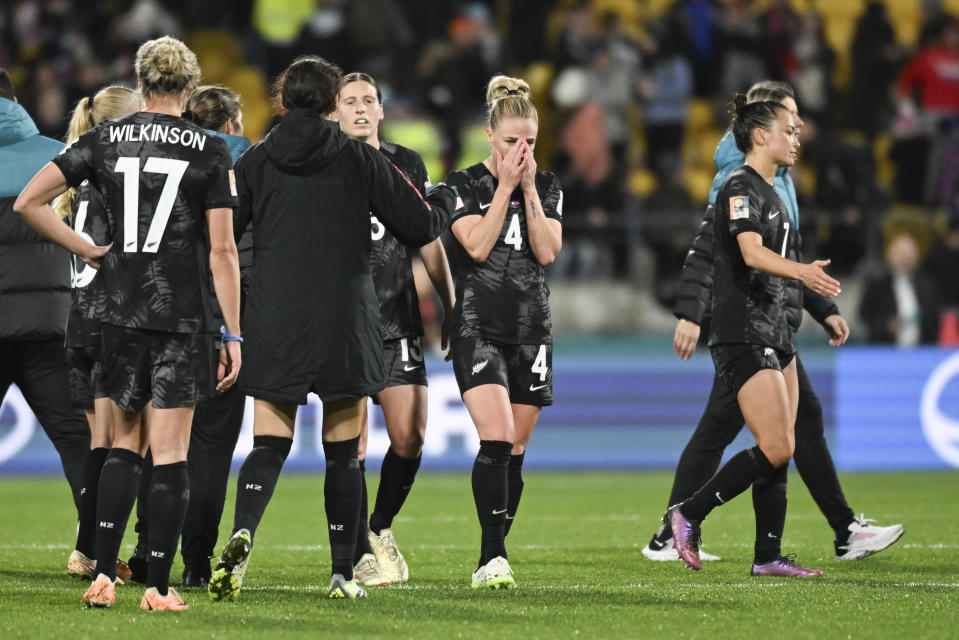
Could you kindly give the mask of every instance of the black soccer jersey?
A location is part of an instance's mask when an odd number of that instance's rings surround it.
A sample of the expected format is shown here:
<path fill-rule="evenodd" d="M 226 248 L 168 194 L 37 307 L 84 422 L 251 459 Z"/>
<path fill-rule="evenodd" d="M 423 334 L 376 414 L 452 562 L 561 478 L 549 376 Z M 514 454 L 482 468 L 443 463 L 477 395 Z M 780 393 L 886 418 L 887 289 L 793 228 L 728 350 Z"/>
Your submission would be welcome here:
<path fill-rule="evenodd" d="M 423 335 L 423 328 L 411 265 L 412 248 L 408 248 L 397 240 L 371 212 L 371 235 L 372 243 L 369 262 L 375 289 L 380 305 L 382 324 L 383 341 Z M 429 184 L 426 168 L 420 156 L 413 150 L 385 141 L 380 141 L 380 152 L 401 171 L 422 194 Z"/>
<path fill-rule="evenodd" d="M 761 235 L 763 246 L 784 256 L 788 248 L 790 226 L 786 208 L 774 188 L 749 166 L 744 165 L 734 170 L 724 183 L 717 195 L 714 228 L 714 274 L 712 304 L 712 320 L 708 345 L 747 343 L 772 347 L 788 353 L 793 352 L 792 335 L 787 319 L 784 279 L 749 267 L 745 264 L 736 236 L 744 232 L 755 232 Z"/>
<path fill-rule="evenodd" d="M 183 119 L 165 114 L 142 112 L 103 123 L 80 137 L 70 148 L 54 160 L 72 186 L 87 180 L 103 195 L 113 245 L 109 255 L 116 257 L 99 275 L 109 293 L 103 321 L 133 328 L 175 332 L 211 331 L 213 326 L 208 280 L 208 244 L 205 221 L 205 210 L 236 207 L 235 188 L 232 183 L 232 163 L 228 148 L 220 138 Z"/>
<path fill-rule="evenodd" d="M 76 256 L 72 256 L 72 303 L 67 321 L 65 346 L 75 348 L 98 345 L 101 321 L 106 312 L 108 293 L 103 284 L 103 278 L 98 276 L 99 270 L 89 266 Z M 85 181 L 76 191 L 71 206 L 71 226 L 79 233 L 96 245 L 102 246 L 110 243 L 110 232 L 102 195 Z M 111 252 L 105 258 L 101 269 L 115 268 L 116 256 Z"/>
<path fill-rule="evenodd" d="M 500 236 L 484 263 L 474 261 L 451 233 L 451 239 L 447 244 L 450 267 L 456 283 L 456 303 L 451 324 L 451 338 L 478 337 L 505 344 L 545 344 L 551 342 L 551 322 L 549 304 L 549 292 L 543 268 L 537 261 L 529 245 L 526 222 L 525 203 L 521 188 L 517 187 L 511 196 Z M 452 222 L 466 215 L 485 215 L 499 183 L 482 162 L 465 169 L 453 171 L 447 176 L 447 183 L 457 189 L 459 198 Z M 538 172 L 534 178 L 545 216 L 561 221 L 563 196 L 559 179 L 551 172 Z"/>

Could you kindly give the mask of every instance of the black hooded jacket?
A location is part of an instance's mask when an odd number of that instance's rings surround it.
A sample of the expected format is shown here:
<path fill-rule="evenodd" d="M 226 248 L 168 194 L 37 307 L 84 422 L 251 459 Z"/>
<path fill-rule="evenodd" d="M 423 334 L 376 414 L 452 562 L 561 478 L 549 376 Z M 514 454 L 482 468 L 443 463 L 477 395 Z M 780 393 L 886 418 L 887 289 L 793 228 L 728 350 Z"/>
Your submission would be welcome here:
<path fill-rule="evenodd" d="M 234 229 L 238 234 L 253 220 L 253 263 L 250 273 L 250 289 L 241 324 L 245 336 L 241 386 L 248 395 L 277 402 L 290 402 L 290 396 L 304 397 L 303 389 L 317 393 L 324 401 L 373 395 L 383 387 L 386 375 L 382 361 L 379 306 L 369 268 L 371 244 L 370 221 L 371 212 L 405 245 L 421 246 L 435 239 L 446 227 L 455 205 L 455 193 L 445 185 L 436 186 L 425 201 L 400 172 L 374 147 L 354 140 L 314 111 L 297 109 L 288 113 L 269 135 L 242 155 L 235 165 L 240 205 L 235 214 Z"/>

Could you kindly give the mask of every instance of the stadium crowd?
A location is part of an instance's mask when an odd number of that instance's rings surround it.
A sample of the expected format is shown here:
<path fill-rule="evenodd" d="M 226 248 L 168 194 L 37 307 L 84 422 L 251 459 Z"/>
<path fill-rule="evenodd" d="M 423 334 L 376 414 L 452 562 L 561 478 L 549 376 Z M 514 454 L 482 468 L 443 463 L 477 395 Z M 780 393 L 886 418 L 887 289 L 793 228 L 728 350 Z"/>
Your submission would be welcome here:
<path fill-rule="evenodd" d="M 78 100 L 108 83 L 135 85 L 131 63 L 138 43 L 164 33 L 181 37 L 197 52 L 207 79 L 235 88 L 242 96 L 249 138 L 256 142 L 272 123 L 267 84 L 290 59 L 302 53 L 314 53 L 378 77 L 392 115 L 383 125 L 393 138 L 421 151 L 431 175 L 439 176 L 482 155 L 482 90 L 491 73 L 511 70 L 530 80 L 545 132 L 538 155 L 562 178 L 567 196 L 567 245 L 549 272 L 554 281 L 607 280 L 636 283 L 650 270 L 652 294 L 667 312 L 675 301 L 683 257 L 694 234 L 714 170 L 712 154 L 727 122 L 728 96 L 759 78 L 785 79 L 795 87 L 805 122 L 800 166 L 794 169 L 808 255 L 831 256 L 835 274 L 852 276 L 869 293 L 896 268 L 883 259 L 895 237 L 907 233 L 916 243 L 916 266 L 897 279 L 901 291 L 920 290 L 891 314 L 906 319 L 919 311 L 934 330 L 917 332 L 919 343 L 951 338 L 959 297 L 948 276 L 959 262 L 959 126 L 959 92 L 945 70 L 959 59 L 959 25 L 945 2 L 900 3 L 860 0 L 823 5 L 799 1 L 695 0 L 525 0 L 521 2 L 414 0 L 251 0 L 192 3 L 180 0 L 17 0 L 0 7 L 0 65 L 9 71 L 18 96 L 43 135 L 63 140 L 69 114 Z M 915 343 L 886 327 L 874 331 L 870 299 L 864 299 L 862 325 L 871 341 Z"/>

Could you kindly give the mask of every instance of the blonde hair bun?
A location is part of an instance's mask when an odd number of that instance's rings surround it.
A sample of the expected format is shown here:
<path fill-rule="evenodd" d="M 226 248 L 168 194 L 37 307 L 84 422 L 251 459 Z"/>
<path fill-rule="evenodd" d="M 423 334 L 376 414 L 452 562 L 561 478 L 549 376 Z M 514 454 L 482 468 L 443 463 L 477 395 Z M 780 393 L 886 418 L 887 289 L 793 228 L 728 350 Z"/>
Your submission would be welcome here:
<path fill-rule="evenodd" d="M 527 82 L 521 79 L 502 75 L 492 77 L 487 87 L 486 98 L 487 104 L 491 104 L 495 101 L 499 99 L 511 96 L 520 96 L 527 99 L 531 99 L 531 91 Z"/>
<path fill-rule="evenodd" d="M 199 83 L 201 72 L 196 55 L 181 41 L 169 36 L 165 36 L 144 43 L 138 50 L 135 58 L 134 69 L 146 95 L 154 93 L 170 95 L 182 94 L 191 82 Z"/>

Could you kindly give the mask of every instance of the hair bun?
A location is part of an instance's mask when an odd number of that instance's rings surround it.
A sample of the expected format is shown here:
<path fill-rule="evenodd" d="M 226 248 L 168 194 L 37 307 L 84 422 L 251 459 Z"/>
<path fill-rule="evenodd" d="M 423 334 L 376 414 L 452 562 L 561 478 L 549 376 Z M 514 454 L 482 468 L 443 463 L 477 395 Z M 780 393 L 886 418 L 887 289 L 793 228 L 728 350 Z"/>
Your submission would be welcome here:
<path fill-rule="evenodd" d="M 734 97 L 733 102 L 733 112 L 739 114 L 748 103 L 746 94 L 741 93 L 737 93 Z"/>
<path fill-rule="evenodd" d="M 486 102 L 490 104 L 499 99 L 507 97 L 517 96 L 531 99 L 531 93 L 529 85 L 524 80 L 503 75 L 492 78 L 487 87 Z"/>

